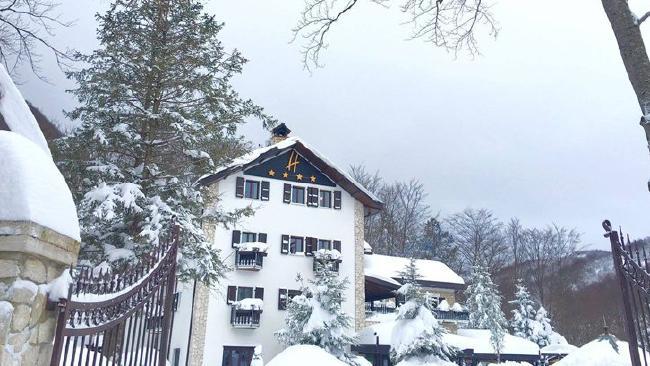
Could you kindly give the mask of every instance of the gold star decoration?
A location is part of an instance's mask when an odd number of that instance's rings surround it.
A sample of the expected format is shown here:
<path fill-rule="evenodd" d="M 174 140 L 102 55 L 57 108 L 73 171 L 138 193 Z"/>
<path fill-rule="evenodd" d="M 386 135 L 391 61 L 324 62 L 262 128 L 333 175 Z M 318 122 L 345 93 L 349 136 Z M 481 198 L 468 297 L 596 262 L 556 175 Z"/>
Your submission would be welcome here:
<path fill-rule="evenodd" d="M 301 180 L 303 179 L 303 175 L 301 174 L 297 174 L 296 176 L 297 180 Z"/>
<path fill-rule="evenodd" d="M 288 178 L 288 175 L 290 175 L 286 172 L 283 173 L 283 178 Z"/>
<path fill-rule="evenodd" d="M 312 175 L 310 178 L 311 182 L 314 183 L 316 182 L 316 177 Z"/>
<path fill-rule="evenodd" d="M 276 172 L 272 169 L 268 171 L 268 175 L 271 176 L 275 176 L 275 174 Z"/>

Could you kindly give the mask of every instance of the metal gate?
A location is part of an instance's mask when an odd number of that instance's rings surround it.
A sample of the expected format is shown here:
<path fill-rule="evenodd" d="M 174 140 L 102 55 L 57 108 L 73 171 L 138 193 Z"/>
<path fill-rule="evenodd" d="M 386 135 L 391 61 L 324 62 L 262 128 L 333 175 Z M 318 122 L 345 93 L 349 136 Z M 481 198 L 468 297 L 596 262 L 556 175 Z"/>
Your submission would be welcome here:
<path fill-rule="evenodd" d="M 178 243 L 178 228 L 174 227 L 169 237 L 162 240 L 157 249 L 139 260 L 139 264 L 119 273 L 111 274 L 107 271 L 95 271 L 89 268 L 71 270 L 74 279 L 70 286 L 67 299 L 61 299 L 56 306 L 58 313 L 53 352 L 50 366 L 94 366 L 98 365 L 125 366 L 166 366 L 172 323 L 172 307 L 175 284 L 176 263 Z"/>
<path fill-rule="evenodd" d="M 650 309 L 649 305 L 650 281 L 650 268 L 646 252 L 645 245 L 632 245 L 628 236 L 627 240 L 620 231 L 613 230 L 609 220 L 604 220 L 602 226 L 606 232 L 604 236 L 610 239 L 611 249 L 616 273 L 622 293 L 624 309 L 625 329 L 629 345 L 629 349 L 632 366 L 650 366 L 650 358 L 647 353 L 650 348 Z"/>

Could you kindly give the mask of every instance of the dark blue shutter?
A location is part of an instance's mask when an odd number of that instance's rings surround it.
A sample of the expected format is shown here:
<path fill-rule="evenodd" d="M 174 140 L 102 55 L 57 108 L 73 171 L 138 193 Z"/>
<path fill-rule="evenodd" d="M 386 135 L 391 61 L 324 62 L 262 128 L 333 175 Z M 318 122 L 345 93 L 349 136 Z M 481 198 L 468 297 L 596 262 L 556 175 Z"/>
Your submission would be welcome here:
<path fill-rule="evenodd" d="M 267 201 L 269 200 L 270 192 L 270 183 L 267 181 L 262 181 L 261 184 L 261 194 L 260 196 L 262 201 Z"/>
<path fill-rule="evenodd" d="M 341 205 L 342 197 L 341 191 L 334 191 L 334 209 L 341 209 Z"/>
<path fill-rule="evenodd" d="M 241 239 L 241 231 L 237 230 L 233 230 L 232 235 L 232 240 L 231 245 L 234 249 L 235 245 L 235 244 L 239 244 Z"/>
<path fill-rule="evenodd" d="M 236 197 L 243 198 L 244 196 L 244 187 L 245 181 L 243 177 L 237 177 L 236 180 Z"/>
<path fill-rule="evenodd" d="M 291 201 L 291 184 L 286 183 L 284 184 L 283 197 L 283 202 L 286 203 L 290 203 Z"/>

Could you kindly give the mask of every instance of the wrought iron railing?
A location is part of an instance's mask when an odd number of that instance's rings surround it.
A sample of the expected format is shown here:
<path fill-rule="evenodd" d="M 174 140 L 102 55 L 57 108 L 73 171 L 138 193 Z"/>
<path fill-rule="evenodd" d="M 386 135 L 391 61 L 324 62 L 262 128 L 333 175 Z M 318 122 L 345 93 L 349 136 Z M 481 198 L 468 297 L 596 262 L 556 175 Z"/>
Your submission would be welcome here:
<path fill-rule="evenodd" d="M 436 309 L 433 312 L 437 320 L 452 321 L 459 321 L 461 322 L 465 321 L 469 321 L 469 312 L 465 311 L 442 310 Z"/>
<path fill-rule="evenodd" d="M 629 237 L 625 239 L 621 231 L 614 231 L 609 220 L 605 220 L 602 225 L 606 232 L 604 236 L 609 238 L 616 272 L 622 294 L 625 319 L 625 329 L 629 346 L 629 352 L 632 366 L 650 366 L 650 357 L 647 353 L 650 348 L 650 302 L 648 297 L 650 293 L 650 267 L 644 244 L 634 245 L 630 243 Z"/>
<path fill-rule="evenodd" d="M 231 325 L 236 328 L 258 328 L 260 324 L 262 310 L 258 309 L 239 309 L 234 305 L 231 310 Z"/>

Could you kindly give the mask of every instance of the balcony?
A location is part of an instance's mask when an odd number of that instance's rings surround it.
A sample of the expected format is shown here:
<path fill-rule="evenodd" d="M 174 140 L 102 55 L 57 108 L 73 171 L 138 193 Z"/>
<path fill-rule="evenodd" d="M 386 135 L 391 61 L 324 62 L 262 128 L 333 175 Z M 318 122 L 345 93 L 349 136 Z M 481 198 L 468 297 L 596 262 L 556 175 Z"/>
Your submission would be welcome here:
<path fill-rule="evenodd" d="M 267 255 L 268 247 L 267 243 L 255 242 L 248 242 L 248 243 L 235 244 L 235 267 L 237 270 L 258 271 L 262 269 L 263 265 L 263 258 Z"/>
<path fill-rule="evenodd" d="M 268 254 L 264 252 L 254 251 L 247 251 L 237 250 L 235 257 L 235 268 L 238 270 L 254 271 L 258 271 L 262 269 L 263 265 L 263 258 Z"/>
<path fill-rule="evenodd" d="M 314 252 L 313 263 L 313 270 L 316 271 L 318 266 L 322 266 L 327 270 L 335 272 L 339 272 L 341 260 L 340 257 L 340 252 L 336 250 L 326 250 L 322 249 Z"/>
<path fill-rule="evenodd" d="M 465 322 L 469 321 L 469 311 L 455 311 L 451 310 L 447 311 L 437 309 L 433 311 L 436 318 L 441 321 Z"/>
<path fill-rule="evenodd" d="M 240 309 L 235 306 L 231 307 L 231 324 L 233 328 L 254 329 L 259 328 L 260 324 L 262 309 Z"/>

